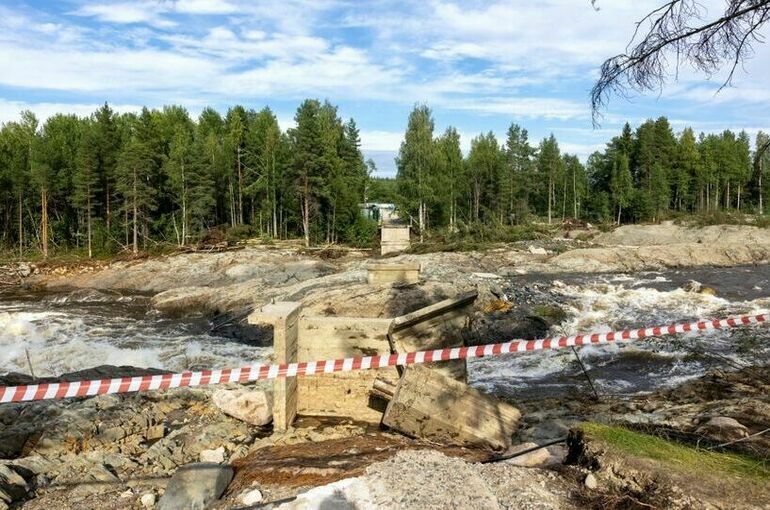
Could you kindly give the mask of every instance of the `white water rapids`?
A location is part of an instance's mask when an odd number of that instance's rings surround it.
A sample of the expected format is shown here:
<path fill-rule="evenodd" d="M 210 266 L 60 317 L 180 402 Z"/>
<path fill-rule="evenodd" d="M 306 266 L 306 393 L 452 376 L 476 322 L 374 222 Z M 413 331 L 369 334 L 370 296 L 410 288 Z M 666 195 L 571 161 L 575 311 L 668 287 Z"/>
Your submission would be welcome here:
<path fill-rule="evenodd" d="M 0 296 L 0 374 L 11 371 L 29 373 L 30 369 L 26 355 L 28 351 L 35 376 L 51 376 L 101 365 L 123 365 L 166 369 L 174 371 L 189 369 L 214 368 L 244 365 L 267 360 L 271 349 L 251 346 L 208 334 L 209 324 L 204 320 L 178 320 L 166 318 L 151 310 L 147 298 L 94 291 L 76 291 L 68 294 L 56 295 L 15 294 L 11 296 Z"/>
<path fill-rule="evenodd" d="M 545 276 L 539 283 L 558 302 L 566 313 L 566 319 L 550 331 L 555 335 L 567 335 L 663 325 L 741 314 L 755 314 L 770 310 L 770 265 L 724 269 L 714 268 L 635 274 Z M 643 392 L 674 386 L 714 368 L 731 369 L 749 365 L 770 362 L 770 331 L 767 326 L 760 326 L 652 339 L 629 343 L 582 347 L 578 353 L 600 393 L 617 395 Z M 472 361 L 472 383 L 488 391 L 512 397 L 568 394 L 573 391 L 590 391 L 575 355 L 570 349 Z M 692 279 L 716 289 L 717 296 L 685 291 L 680 287 Z M 538 278 L 526 277 L 523 283 L 530 284 Z"/>
<path fill-rule="evenodd" d="M 151 310 L 147 298 L 94 291 L 77 291 L 67 294 L 45 295 L 16 291 L 0 294 L 0 374 L 8 372 L 30 373 L 27 351 L 36 376 L 50 376 L 101 365 L 125 365 L 173 370 L 236 367 L 269 360 L 271 349 L 252 346 L 209 334 L 208 320 L 178 320 L 165 317 Z M 571 334 L 657 325 L 747 313 L 758 313 L 770 309 L 770 265 L 727 269 L 702 269 L 628 275 L 603 275 L 521 276 L 507 282 L 515 303 L 518 289 L 535 286 L 566 312 L 566 318 L 550 332 L 554 334 Z M 734 368 L 751 363 L 770 363 L 770 333 L 763 327 L 710 332 L 696 336 L 656 339 L 622 345 L 581 347 L 579 354 L 600 392 L 624 395 L 673 386 L 713 368 Z M 569 349 L 483 359 L 470 362 L 471 384 L 500 395 L 520 398 L 588 391 L 575 356 Z M 716 288 L 717 296 L 685 292 L 680 286 L 691 278 Z"/>

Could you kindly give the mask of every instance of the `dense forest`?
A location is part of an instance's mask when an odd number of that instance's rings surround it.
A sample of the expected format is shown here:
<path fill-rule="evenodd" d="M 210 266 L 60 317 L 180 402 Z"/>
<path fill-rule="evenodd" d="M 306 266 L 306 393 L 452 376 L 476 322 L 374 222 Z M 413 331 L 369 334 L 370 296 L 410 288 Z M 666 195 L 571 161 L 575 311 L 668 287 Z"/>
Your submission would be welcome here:
<path fill-rule="evenodd" d="M 501 228 L 536 220 L 551 223 L 570 218 L 609 223 L 656 221 L 677 214 L 735 210 L 762 214 L 766 191 L 761 184 L 770 153 L 754 150 L 747 133 L 696 134 L 689 128 L 676 135 L 666 118 L 650 120 L 633 130 L 629 125 L 584 164 L 574 155 L 563 154 L 553 134 L 533 147 L 525 129 L 513 123 L 502 142 L 491 132 L 477 136 L 463 155 L 457 130 L 451 127 L 437 136 L 430 109 L 420 104 L 412 110 L 397 160 L 397 179 L 374 179 L 374 163 L 364 161 L 356 122 L 340 118 L 335 105 L 308 99 L 297 108 L 294 127 L 283 132 L 269 107 L 256 112 L 237 105 L 223 115 L 208 107 L 195 120 L 180 106 L 117 115 L 106 103 L 87 119 L 58 113 L 41 124 L 31 112 L 22 112 L 19 121 L 4 124 L 0 130 L 0 249 L 24 253 L 77 250 L 89 256 L 129 250 L 135 253 L 153 246 L 194 244 L 216 232 L 232 237 L 302 238 L 307 245 L 342 242 L 367 245 L 375 235 L 376 226 L 361 216 L 358 204 L 367 201 L 396 202 L 403 218 L 421 232 L 442 231 L 459 234 L 481 224 Z M 759 132 L 754 147 L 766 147 L 769 137 Z"/>
<path fill-rule="evenodd" d="M 762 186 L 762 175 L 770 165 L 770 151 L 765 150 L 770 139 L 763 133 L 758 133 L 754 152 L 748 133 L 725 130 L 719 134 L 696 134 L 688 127 L 677 135 L 665 117 L 644 122 L 634 130 L 627 124 L 606 146 L 605 151 L 592 153 L 584 165 L 576 156 L 562 153 L 554 136 L 547 137 L 534 146 L 530 143 L 527 130 L 516 124 L 510 126 L 505 140 L 499 141 L 491 131 L 472 139 L 468 156 L 463 156 L 457 131 L 451 127 L 436 137 L 431 111 L 421 105 L 412 111 L 397 161 L 398 175 L 395 183 L 402 207 L 422 229 L 446 227 L 452 230 L 479 223 L 505 225 L 527 222 L 534 217 L 550 223 L 571 218 L 605 223 L 652 222 L 679 214 L 700 214 L 718 211 L 736 211 L 762 213 L 767 191 Z"/>
<path fill-rule="evenodd" d="M 260 235 L 280 238 L 301 236 L 308 243 L 351 241 L 374 232 L 358 213 L 358 204 L 362 201 L 369 170 L 361 154 L 359 132 L 353 120 L 343 122 L 332 104 L 307 99 L 297 109 L 294 128 L 282 133 L 274 114 L 267 108 L 257 112 L 236 105 L 223 116 L 207 107 L 195 122 L 184 108 L 176 106 L 118 115 L 106 104 L 88 118 L 60 114 L 50 117 L 42 126 L 31 112 L 22 112 L 20 121 L 5 124 L 0 131 L 0 218 L 4 248 L 40 250 L 46 257 L 50 249 L 84 249 L 89 255 L 127 250 L 137 251 L 159 243 L 174 243 L 181 246 L 195 242 L 213 228 L 249 235 Z"/>

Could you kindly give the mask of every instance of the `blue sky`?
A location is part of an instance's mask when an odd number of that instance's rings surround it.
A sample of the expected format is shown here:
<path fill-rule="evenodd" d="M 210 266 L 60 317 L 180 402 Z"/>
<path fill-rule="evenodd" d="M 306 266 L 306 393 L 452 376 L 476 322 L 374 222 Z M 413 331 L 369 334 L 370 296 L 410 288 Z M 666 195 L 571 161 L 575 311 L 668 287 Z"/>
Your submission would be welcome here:
<path fill-rule="evenodd" d="M 658 93 L 611 101 L 599 130 L 592 127 L 588 95 L 602 60 L 624 50 L 636 22 L 659 1 L 600 0 L 596 11 L 588 0 L 498 1 L 454 1 L 444 0 L 367 2 L 347 0 L 112 0 L 0 1 L 0 122 L 16 119 L 21 109 L 31 109 L 43 118 L 60 111 L 87 115 L 105 100 L 121 111 L 135 110 L 142 105 L 182 104 L 195 116 L 208 104 L 223 112 L 234 103 L 257 109 L 269 104 L 284 128 L 290 127 L 298 102 L 311 96 L 337 103 L 341 116 L 355 118 L 361 130 L 363 151 L 377 161 L 381 176 L 394 174 L 393 158 L 402 138 L 408 113 L 417 101 L 432 107 L 438 133 L 451 124 L 459 129 L 466 151 L 473 136 L 491 130 L 502 139 L 508 125 L 513 121 L 527 128 L 534 143 L 553 131 L 563 150 L 584 158 L 614 135 L 626 120 L 635 125 L 649 117 L 668 116 L 677 131 L 688 125 L 698 130 L 746 129 L 751 135 L 770 126 L 770 47 L 760 44 L 745 69 L 739 69 L 732 87 L 715 95 L 721 76 L 709 80 L 683 67 L 676 81 Z M 704 1 L 704 17 L 718 14 L 722 1 Z"/>

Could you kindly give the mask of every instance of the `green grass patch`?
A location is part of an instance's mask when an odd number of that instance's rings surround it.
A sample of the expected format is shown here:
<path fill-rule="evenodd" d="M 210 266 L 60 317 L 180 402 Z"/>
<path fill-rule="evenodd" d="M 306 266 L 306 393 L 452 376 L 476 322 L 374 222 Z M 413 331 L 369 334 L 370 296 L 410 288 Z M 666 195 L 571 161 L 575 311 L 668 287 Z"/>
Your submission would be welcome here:
<path fill-rule="evenodd" d="M 741 454 L 715 452 L 693 448 L 658 437 L 630 430 L 622 427 L 592 423 L 588 423 L 581 426 L 587 437 L 598 439 L 615 449 L 619 454 L 652 459 L 660 462 L 671 468 L 691 475 L 695 474 L 710 477 L 730 476 L 750 479 L 766 484 L 770 479 L 770 468 L 765 461 Z"/>

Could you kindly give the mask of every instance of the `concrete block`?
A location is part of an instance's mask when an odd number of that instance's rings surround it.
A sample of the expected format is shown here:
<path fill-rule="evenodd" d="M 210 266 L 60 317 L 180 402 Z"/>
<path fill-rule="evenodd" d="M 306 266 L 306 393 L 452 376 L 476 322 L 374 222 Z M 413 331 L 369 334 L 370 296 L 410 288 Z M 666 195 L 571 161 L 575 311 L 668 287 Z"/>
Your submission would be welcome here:
<path fill-rule="evenodd" d="M 410 246 L 410 227 L 406 226 L 397 226 L 393 225 L 389 226 L 383 225 L 380 230 L 380 254 L 382 255 L 401 252 L 407 250 Z"/>
<path fill-rule="evenodd" d="M 421 266 L 419 263 L 403 263 L 399 264 L 371 264 L 367 265 L 367 278 L 369 284 L 398 283 L 403 283 L 407 284 L 416 283 L 419 281 Z"/>

